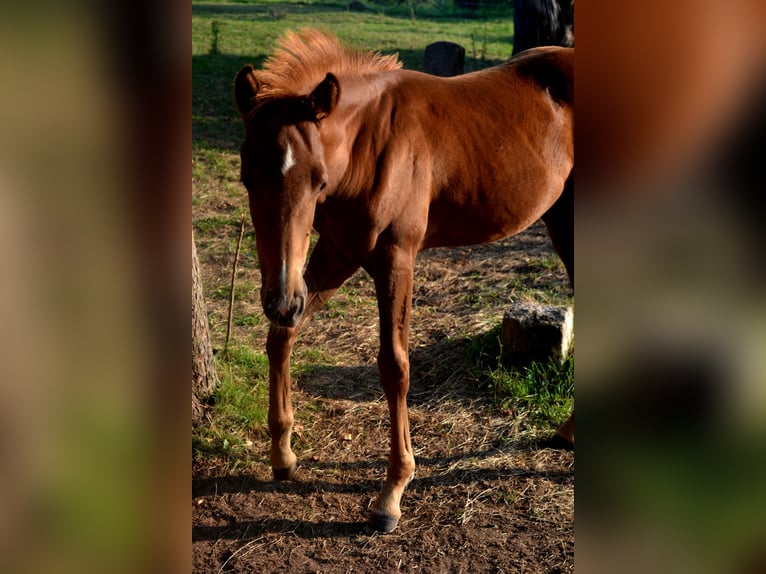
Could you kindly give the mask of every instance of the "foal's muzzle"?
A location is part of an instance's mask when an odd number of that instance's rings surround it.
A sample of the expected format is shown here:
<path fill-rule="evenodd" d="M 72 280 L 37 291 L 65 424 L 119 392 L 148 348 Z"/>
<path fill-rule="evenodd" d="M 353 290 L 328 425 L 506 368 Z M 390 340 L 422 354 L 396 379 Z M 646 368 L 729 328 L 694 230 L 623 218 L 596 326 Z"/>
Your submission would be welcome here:
<path fill-rule="evenodd" d="M 305 294 L 295 294 L 289 298 L 286 294 L 270 291 L 266 295 L 263 302 L 264 312 L 267 317 L 274 325 L 282 327 L 295 327 L 301 318 L 305 307 Z"/>

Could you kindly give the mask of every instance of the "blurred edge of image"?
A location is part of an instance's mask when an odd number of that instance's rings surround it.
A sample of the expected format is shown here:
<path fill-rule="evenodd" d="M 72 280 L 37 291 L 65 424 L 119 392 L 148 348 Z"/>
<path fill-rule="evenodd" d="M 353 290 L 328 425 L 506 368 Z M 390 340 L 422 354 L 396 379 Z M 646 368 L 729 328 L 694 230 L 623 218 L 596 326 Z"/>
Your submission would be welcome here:
<path fill-rule="evenodd" d="M 766 466 L 766 286 L 764 175 L 766 70 L 763 2 L 679 2 L 577 4 L 578 175 L 576 212 L 577 316 L 576 394 L 579 413 L 579 458 L 576 497 L 576 570 L 586 572 L 766 572 L 763 472 Z"/>
<path fill-rule="evenodd" d="M 0 572 L 189 572 L 191 563 L 188 501 L 191 494 L 188 409 L 190 165 L 190 4 L 185 3 L 104 2 L 6 2 L 0 10 L 0 286 L 0 408 Z"/>

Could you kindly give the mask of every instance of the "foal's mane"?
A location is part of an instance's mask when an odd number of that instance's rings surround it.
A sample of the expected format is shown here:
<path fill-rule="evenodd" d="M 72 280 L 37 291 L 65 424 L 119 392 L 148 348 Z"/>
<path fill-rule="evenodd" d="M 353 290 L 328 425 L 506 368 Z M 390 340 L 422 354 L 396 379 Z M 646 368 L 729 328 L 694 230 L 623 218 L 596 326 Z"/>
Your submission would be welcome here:
<path fill-rule="evenodd" d="M 311 90 L 322 81 L 328 72 L 338 75 L 359 75 L 400 69 L 402 64 L 397 55 L 383 55 L 377 52 L 367 52 L 347 48 L 332 34 L 312 29 L 303 29 L 298 32 L 288 31 L 279 41 L 278 48 L 265 63 L 263 69 L 256 74 L 262 86 L 256 98 L 262 100 L 285 95 L 299 95 Z"/>

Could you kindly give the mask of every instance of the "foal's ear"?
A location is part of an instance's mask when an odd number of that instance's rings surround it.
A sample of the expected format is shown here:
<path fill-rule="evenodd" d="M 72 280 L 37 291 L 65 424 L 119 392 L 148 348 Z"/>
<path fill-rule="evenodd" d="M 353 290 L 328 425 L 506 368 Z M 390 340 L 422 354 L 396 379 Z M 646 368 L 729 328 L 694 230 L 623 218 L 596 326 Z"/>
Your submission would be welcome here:
<path fill-rule="evenodd" d="M 252 65 L 248 64 L 241 69 L 238 73 L 235 80 L 235 99 L 238 110 L 243 117 L 254 107 L 254 99 L 260 88 L 260 84 L 256 76 L 255 70 Z"/>
<path fill-rule="evenodd" d="M 324 79 L 314 90 L 309 97 L 309 100 L 315 116 L 317 120 L 321 120 L 329 115 L 336 106 L 340 95 L 340 88 L 338 80 L 332 73 L 328 73 Z"/>

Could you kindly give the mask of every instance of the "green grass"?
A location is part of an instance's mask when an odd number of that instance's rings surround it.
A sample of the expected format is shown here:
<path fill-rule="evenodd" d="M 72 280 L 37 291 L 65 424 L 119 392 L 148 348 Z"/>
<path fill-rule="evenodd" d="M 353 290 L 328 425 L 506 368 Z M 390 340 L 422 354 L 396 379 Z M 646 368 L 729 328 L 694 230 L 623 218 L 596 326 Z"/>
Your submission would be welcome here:
<path fill-rule="evenodd" d="M 220 383 L 210 401 L 212 403 L 211 424 L 201 426 L 193 431 L 192 440 L 193 457 L 210 461 L 215 460 L 233 470 L 240 465 L 247 465 L 251 463 L 250 455 L 252 443 L 251 438 L 262 439 L 265 435 L 265 428 L 268 409 L 268 360 L 264 354 L 243 346 L 234 346 L 215 357 L 220 378 Z"/>
<path fill-rule="evenodd" d="M 248 428 L 257 423 L 265 422 L 264 400 L 267 396 L 268 361 L 265 355 L 248 347 L 238 346 L 226 350 L 224 354 L 219 360 L 223 378 L 216 394 L 216 411 L 223 421 L 234 427 L 239 425 L 243 428 Z"/>
<path fill-rule="evenodd" d="M 257 287 L 254 281 L 250 280 L 244 280 L 240 279 L 235 283 L 234 296 L 234 301 L 243 300 L 251 301 L 253 294 L 257 293 Z M 211 298 L 227 301 L 230 299 L 231 290 L 230 289 L 230 284 L 227 282 L 226 284 L 219 287 L 212 292 Z"/>
<path fill-rule="evenodd" d="M 502 348 L 500 337 L 501 325 L 498 325 L 487 333 L 472 340 L 467 348 L 467 358 L 480 382 L 479 392 L 490 394 L 495 408 L 525 419 L 534 426 L 550 428 L 557 426 L 564 422 L 573 409 L 574 373 L 574 358 L 571 352 L 563 364 L 553 361 L 546 363 L 533 362 L 526 367 L 510 367 L 501 360 Z"/>
<path fill-rule="evenodd" d="M 444 7 L 434 4 L 417 4 L 416 19 L 411 19 L 408 6 L 369 4 L 371 10 L 361 13 L 347 11 L 347 2 L 192 2 L 192 82 L 193 146 L 197 178 L 204 177 L 214 172 L 220 175 L 219 167 L 200 167 L 199 162 L 216 162 L 215 153 L 222 150 L 230 153 L 217 159 L 220 163 L 235 154 L 243 133 L 232 98 L 232 81 L 238 70 L 247 62 L 259 67 L 273 51 L 279 37 L 287 30 L 310 26 L 330 30 L 346 43 L 364 49 L 399 54 L 406 68 L 422 70 L 424 49 L 430 43 L 440 40 L 457 42 L 466 48 L 466 71 L 482 68 L 506 60 L 512 53 L 513 23 L 510 8 L 489 8 L 479 11 L 462 11 L 449 1 Z"/>
<path fill-rule="evenodd" d="M 234 318 L 234 325 L 242 327 L 251 327 L 263 324 L 265 319 L 260 311 L 255 313 L 247 313 L 236 315 Z"/>
<path fill-rule="evenodd" d="M 213 231 L 220 230 L 232 232 L 232 229 L 239 231 L 240 221 L 239 217 L 233 216 L 225 216 L 217 215 L 215 216 L 205 217 L 199 218 L 193 221 L 195 233 L 204 234 L 212 233 Z"/>
<path fill-rule="evenodd" d="M 365 12 L 350 12 L 347 1 L 310 1 L 304 2 L 287 1 L 275 2 L 192 2 L 193 27 L 192 31 L 193 55 L 208 54 L 268 54 L 274 42 L 284 29 L 309 26 L 330 29 L 345 41 L 389 52 L 420 45 L 424 46 L 432 41 L 429 37 L 448 36 L 436 39 L 459 41 L 466 48 L 467 56 L 480 55 L 481 49 L 486 45 L 486 55 L 510 54 L 509 45 L 512 40 L 513 23 L 510 2 L 505 6 L 486 7 L 480 10 L 462 10 L 450 1 L 443 6 L 436 3 L 421 4 L 415 8 L 415 18 L 407 5 L 365 3 L 368 8 Z M 243 29 L 259 32 L 242 37 Z M 417 39 L 420 33 L 428 36 Z"/>

